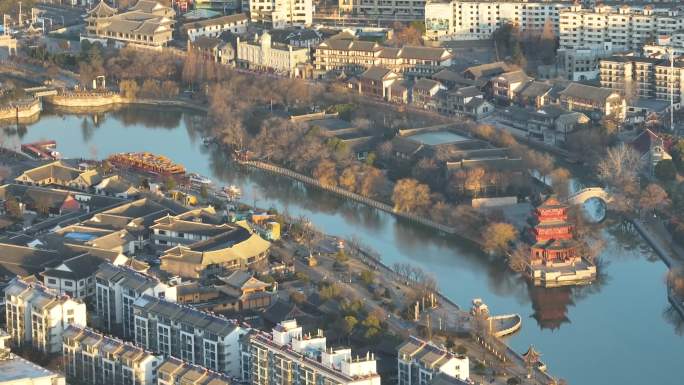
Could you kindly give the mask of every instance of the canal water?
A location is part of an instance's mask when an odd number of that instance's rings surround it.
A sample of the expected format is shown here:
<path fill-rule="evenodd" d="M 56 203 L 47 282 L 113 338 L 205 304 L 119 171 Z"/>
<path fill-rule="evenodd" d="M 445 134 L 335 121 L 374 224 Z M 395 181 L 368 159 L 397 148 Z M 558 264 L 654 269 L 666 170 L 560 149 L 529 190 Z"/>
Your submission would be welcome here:
<path fill-rule="evenodd" d="M 608 221 L 604 231 L 608 244 L 603 254 L 602 275 L 597 283 L 580 288 L 539 289 L 531 287 L 501 264 L 493 261 L 462 240 L 436 234 L 431 230 L 378 211 L 299 184 L 287 179 L 256 171 L 240 171 L 230 166 L 224 154 L 201 145 L 203 116 L 177 110 L 129 107 L 97 116 L 46 114 L 40 121 L 25 128 L 3 130 L 3 143 L 6 147 L 43 139 L 55 139 L 64 157 L 105 157 L 112 153 L 126 151 L 148 151 L 165 155 L 194 171 L 210 177 L 218 184 L 241 186 L 246 200 L 262 207 L 275 207 L 292 215 L 306 215 L 321 230 L 339 236 L 355 236 L 381 253 L 384 263 L 410 262 L 435 275 L 443 292 L 463 307 L 467 307 L 473 298 L 482 298 L 494 313 L 520 313 L 523 318 L 523 330 L 508 341 L 515 350 L 524 351 L 532 343 L 540 352 L 551 373 L 574 384 L 682 384 L 681 366 L 684 360 L 683 322 L 667 303 L 664 279 L 666 268 L 636 234 Z"/>

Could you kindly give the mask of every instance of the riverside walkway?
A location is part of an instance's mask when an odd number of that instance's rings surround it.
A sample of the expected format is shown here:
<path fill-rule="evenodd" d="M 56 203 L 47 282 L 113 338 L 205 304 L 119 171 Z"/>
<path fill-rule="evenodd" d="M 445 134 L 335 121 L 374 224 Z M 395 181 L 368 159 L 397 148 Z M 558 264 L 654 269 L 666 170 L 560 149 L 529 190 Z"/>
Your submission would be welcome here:
<path fill-rule="evenodd" d="M 657 221 L 647 221 L 640 219 L 633 219 L 632 222 L 639 233 L 656 252 L 670 270 L 684 267 L 684 261 L 678 256 L 684 256 L 684 248 L 675 243 L 670 233 L 666 230 L 661 222 Z M 668 283 L 667 285 L 668 299 L 671 304 L 684 319 L 684 299 L 676 295 Z"/>

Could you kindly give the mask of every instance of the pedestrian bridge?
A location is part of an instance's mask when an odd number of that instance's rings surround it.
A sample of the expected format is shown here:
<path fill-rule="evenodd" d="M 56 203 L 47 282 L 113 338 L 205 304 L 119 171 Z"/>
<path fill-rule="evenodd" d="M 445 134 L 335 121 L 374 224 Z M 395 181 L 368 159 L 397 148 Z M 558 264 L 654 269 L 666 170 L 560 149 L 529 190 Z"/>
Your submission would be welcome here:
<path fill-rule="evenodd" d="M 583 203 L 592 198 L 597 198 L 604 202 L 606 205 L 612 201 L 613 197 L 604 189 L 600 187 L 592 187 L 588 188 L 585 188 L 578 191 L 568 197 L 567 202 L 573 204 L 578 205 Z"/>

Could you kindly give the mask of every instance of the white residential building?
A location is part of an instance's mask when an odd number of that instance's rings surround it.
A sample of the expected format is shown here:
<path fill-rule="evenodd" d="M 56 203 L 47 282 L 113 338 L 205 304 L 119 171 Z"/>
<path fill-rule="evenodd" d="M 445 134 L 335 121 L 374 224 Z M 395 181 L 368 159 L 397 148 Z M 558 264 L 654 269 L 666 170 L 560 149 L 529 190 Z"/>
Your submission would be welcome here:
<path fill-rule="evenodd" d="M 401 345 L 398 350 L 398 385 L 429 385 L 434 375 L 441 373 L 465 381 L 469 379 L 469 360 L 467 356 L 459 356 L 450 352 L 445 348 L 423 340 L 411 335 L 408 340 Z"/>
<path fill-rule="evenodd" d="M 250 16 L 250 21 L 255 22 L 264 23 L 269 25 L 276 29 L 292 26 L 307 27 L 311 25 L 313 20 L 313 7 L 312 0 L 248 0 L 248 9 Z"/>
<path fill-rule="evenodd" d="M 136 300 L 134 304 L 135 320 L 135 343 L 139 346 L 166 356 L 173 356 L 193 364 L 203 366 L 211 370 L 228 374 L 237 378 L 240 374 L 239 338 L 249 331 L 236 321 L 197 310 L 193 308 L 145 295 Z"/>
<path fill-rule="evenodd" d="M 338 7 L 339 14 L 348 15 L 353 19 L 368 21 L 374 20 L 397 21 L 410 21 L 423 20 L 426 0 L 339 0 Z"/>
<path fill-rule="evenodd" d="M 265 385 L 278 384 L 285 378 L 291 379 L 292 383 L 301 384 L 376 385 L 380 384 L 381 379 L 376 370 L 376 359 L 370 354 L 360 357 L 353 357 L 350 348 L 331 349 L 326 347 L 326 339 L 320 330 L 315 335 L 304 334 L 301 326 L 298 326 L 296 320 L 279 322 L 270 334 L 256 331 L 246 335 L 241 341 L 242 380 L 254 385 Z"/>
<path fill-rule="evenodd" d="M 162 363 L 162 358 L 129 343 L 103 335 L 92 330 L 75 326 L 69 326 L 63 334 L 63 343 L 62 348 L 63 356 L 64 372 L 70 380 L 93 385 L 156 385 L 156 369 Z"/>
<path fill-rule="evenodd" d="M 176 287 L 170 287 L 153 277 L 139 273 L 132 269 L 124 266 L 116 266 L 107 263 L 101 265 L 95 274 L 96 286 L 96 307 L 97 323 L 102 330 L 120 333 L 127 338 L 133 338 L 134 332 L 133 302 L 144 294 L 172 301 L 176 300 Z"/>
<path fill-rule="evenodd" d="M 224 32 L 229 31 L 236 34 L 241 34 L 246 32 L 249 21 L 249 17 L 245 14 L 240 13 L 240 14 L 229 15 L 216 18 L 190 22 L 181 26 L 181 35 L 186 36 L 189 41 L 194 42 L 196 38 L 201 36 L 206 37 L 218 37 Z"/>
<path fill-rule="evenodd" d="M 3 330 L 0 330 L 0 384 L 5 385 L 65 385 L 65 379 L 63 375 L 53 372 L 11 353 L 9 345 L 10 335 Z"/>
<path fill-rule="evenodd" d="M 559 29 L 559 12 L 570 6 L 571 2 L 562 0 L 554 1 L 535 0 L 527 1 L 522 0 L 494 1 L 457 1 L 431 0 L 425 6 L 425 15 L 426 35 L 429 39 L 438 40 L 471 40 L 490 39 L 492 35 L 498 28 L 507 23 L 517 26 L 520 31 L 536 31 L 541 32 L 547 22 L 551 23 L 556 34 Z"/>
<path fill-rule="evenodd" d="M 15 277 L 5 289 L 5 295 L 7 330 L 15 344 L 19 346 L 30 345 L 40 351 L 47 353 L 61 352 L 62 340 L 62 334 L 68 325 L 86 326 L 86 305 L 82 301 L 72 299 L 67 296 L 62 296 L 38 283 L 28 283 Z"/>
<path fill-rule="evenodd" d="M 579 5 L 573 5 L 572 7 L 562 10 L 560 14 L 559 34 L 560 38 L 560 49 L 572 50 L 581 49 L 588 49 L 599 53 L 604 52 L 611 53 L 631 50 L 636 51 L 640 50 L 644 44 L 662 35 L 669 36 L 675 32 L 684 28 L 684 15 L 676 10 L 654 10 L 652 6 L 647 6 L 640 8 L 635 8 L 625 5 L 617 7 L 600 5 L 590 9 L 583 8 Z"/>

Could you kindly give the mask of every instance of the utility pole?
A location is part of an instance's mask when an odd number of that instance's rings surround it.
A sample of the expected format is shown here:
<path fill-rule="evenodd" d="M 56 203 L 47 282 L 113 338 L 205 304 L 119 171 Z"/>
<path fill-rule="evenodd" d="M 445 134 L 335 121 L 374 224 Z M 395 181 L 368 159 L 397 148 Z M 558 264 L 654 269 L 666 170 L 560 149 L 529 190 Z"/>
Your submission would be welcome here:
<path fill-rule="evenodd" d="M 670 128 L 673 132 L 675 131 L 674 122 L 674 49 L 672 46 L 669 50 L 670 62 L 670 73 L 668 77 L 668 81 L 670 86 Z M 676 133 L 675 134 L 677 137 Z"/>
<path fill-rule="evenodd" d="M 20 0 L 18 3 L 19 7 L 19 11 L 18 18 L 20 27 L 23 26 L 22 8 L 22 3 Z"/>

